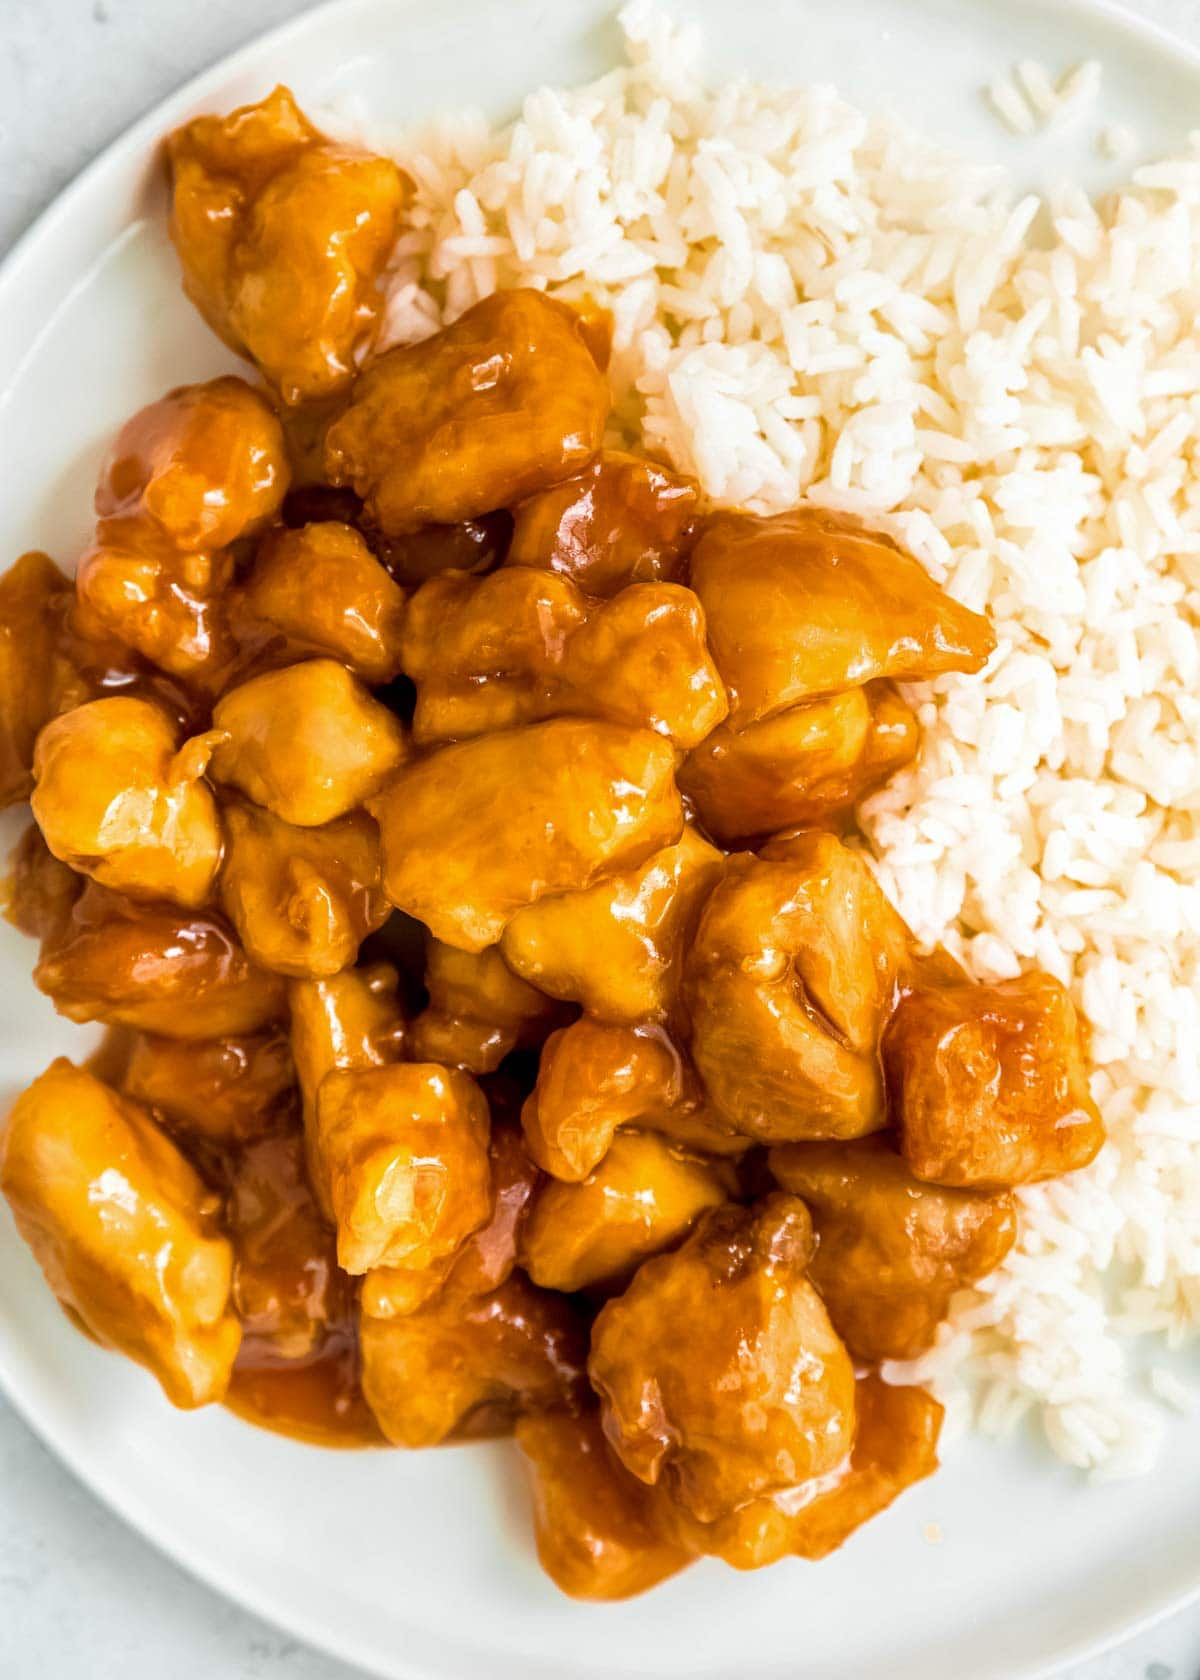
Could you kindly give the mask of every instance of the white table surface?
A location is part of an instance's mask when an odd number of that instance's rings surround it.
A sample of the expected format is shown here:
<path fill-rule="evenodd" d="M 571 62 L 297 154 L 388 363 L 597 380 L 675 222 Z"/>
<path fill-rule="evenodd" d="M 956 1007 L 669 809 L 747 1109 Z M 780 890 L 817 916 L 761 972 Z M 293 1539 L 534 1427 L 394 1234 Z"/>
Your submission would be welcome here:
<path fill-rule="evenodd" d="M 106 1510 L 53 1458 L 0 1398 L 0 1680 L 271 1680 L 361 1680 L 357 1671 L 323 1657 L 234 1607 L 178 1570 Z M 304 0 L 0 0 L 0 251 L 5 250 L 39 211 L 110 139 L 189 76 L 255 34 L 307 8 Z M 1068 1680 L 1200 1680 L 1200 1610 L 1199 1606 L 1075 1671 Z M 1200 0 L 1136 0 L 1142 12 L 1200 39 Z"/>

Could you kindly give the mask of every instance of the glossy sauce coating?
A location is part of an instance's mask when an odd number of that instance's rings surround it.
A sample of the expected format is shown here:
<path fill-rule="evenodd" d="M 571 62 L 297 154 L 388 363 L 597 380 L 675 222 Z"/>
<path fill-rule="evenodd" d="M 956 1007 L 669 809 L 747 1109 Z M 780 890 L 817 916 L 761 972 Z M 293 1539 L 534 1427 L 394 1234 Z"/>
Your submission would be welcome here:
<path fill-rule="evenodd" d="M 33 750 L 39 731 L 52 717 L 89 697 L 89 688 L 62 647 L 62 614 L 70 607 L 71 585 L 46 554 L 33 552 L 23 555 L 0 579 L 0 809 L 27 798 L 31 789 Z"/>

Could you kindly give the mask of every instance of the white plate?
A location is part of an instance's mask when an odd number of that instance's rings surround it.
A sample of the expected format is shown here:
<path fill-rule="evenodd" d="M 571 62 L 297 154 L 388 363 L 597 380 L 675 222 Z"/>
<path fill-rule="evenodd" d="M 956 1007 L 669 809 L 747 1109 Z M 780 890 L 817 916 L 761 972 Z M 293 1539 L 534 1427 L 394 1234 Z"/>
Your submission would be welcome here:
<path fill-rule="evenodd" d="M 560 1597 L 536 1569 L 518 1468 L 504 1445 L 419 1454 L 320 1452 L 257 1432 L 218 1410 L 190 1417 L 172 1411 L 138 1370 L 93 1348 L 62 1319 L 5 1214 L 0 1221 L 0 1375 L 13 1401 L 74 1470 L 128 1520 L 201 1577 L 303 1637 L 397 1680 L 612 1680 L 615 1676 L 843 1680 L 886 1671 L 893 1680 L 1005 1680 L 1041 1673 L 1177 1604 L 1200 1588 L 1200 1430 L 1176 1426 L 1158 1472 L 1139 1482 L 1091 1487 L 1036 1446 L 961 1445 L 946 1468 L 821 1565 L 786 1564 L 746 1577 L 709 1562 L 627 1606 L 582 1608 Z M 43 545 L 70 564 L 87 533 L 92 482 L 104 441 L 123 417 L 169 385 L 219 372 L 230 361 L 181 297 L 153 154 L 159 136 L 193 112 L 255 98 L 285 79 L 306 105 L 354 91 L 383 119 L 406 120 L 473 102 L 503 117 L 539 82 L 580 80 L 610 66 L 617 50 L 609 0 L 350 0 L 319 10 L 239 53 L 159 108 L 94 165 L 38 224 L 0 273 L 0 554 Z M 1006 138 L 978 97 L 995 70 L 1030 55 L 1057 69 L 1087 56 L 1104 63 L 1104 120 L 1130 123 L 1148 151 L 1181 143 L 1200 99 L 1200 58 L 1103 5 L 1046 0 L 678 0 L 675 11 L 707 25 L 711 65 L 789 81 L 834 80 L 860 105 L 888 105 L 977 156 L 1002 159 L 1035 186 L 1064 169 L 1101 186 L 1107 177 L 1094 152 L 1095 121 L 1071 140 L 1037 144 Z M 87 1035 L 60 1022 L 28 981 L 34 948 L 5 926 L 0 931 L 0 1092 L 6 1097 L 60 1051 L 78 1051 Z"/>

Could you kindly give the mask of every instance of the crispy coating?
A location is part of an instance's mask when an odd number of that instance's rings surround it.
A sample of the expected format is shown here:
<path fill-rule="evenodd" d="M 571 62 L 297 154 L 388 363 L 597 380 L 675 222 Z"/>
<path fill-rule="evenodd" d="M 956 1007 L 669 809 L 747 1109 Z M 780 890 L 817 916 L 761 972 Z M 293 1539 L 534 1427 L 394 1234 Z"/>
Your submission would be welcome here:
<path fill-rule="evenodd" d="M 447 1440 L 511 1433 L 514 1422 L 521 1416 L 583 1401 L 586 1339 L 570 1303 L 561 1296 L 538 1290 L 518 1272 L 495 1290 L 464 1302 L 454 1296 L 438 1297 L 417 1312 L 389 1318 L 364 1316 L 360 1325 L 364 1393 L 386 1437 L 396 1445 L 411 1447 L 431 1446 Z"/>
<path fill-rule="evenodd" d="M 565 575 L 591 596 L 612 596 L 632 583 L 683 582 L 686 558 L 694 538 L 699 491 L 696 481 L 649 460 L 614 451 L 603 451 L 579 474 L 525 500 L 517 507 L 508 563 L 542 568 Z"/>
<path fill-rule="evenodd" d="M 379 836 L 375 823 L 364 811 L 353 811 L 321 827 L 299 828 L 250 803 L 236 800 L 225 805 L 227 848 L 220 881 L 220 901 L 251 958 L 267 969 L 294 977 L 334 975 L 354 962 L 365 935 L 382 925 L 391 911 L 381 889 Z"/>
<path fill-rule="evenodd" d="M 62 1304 L 101 1344 L 118 1350 L 153 1372 L 173 1404 L 189 1409 L 223 1397 L 241 1338 L 229 1306 L 233 1254 L 217 1223 L 219 1201 L 146 1111 L 61 1057 L 17 1100 L 0 1143 L 0 1183 L 21 1232 Z"/>
<path fill-rule="evenodd" d="M 675 844 L 656 853 L 637 867 L 614 874 L 589 889 L 555 895 L 517 912 L 506 928 L 500 945 L 508 965 L 546 993 L 581 1004 L 587 1012 L 601 1018 L 630 1024 L 666 1018 L 674 1008 L 685 945 L 703 900 L 720 874 L 721 854 L 689 827 Z"/>
<path fill-rule="evenodd" d="M 404 613 L 404 593 L 372 553 L 361 533 L 348 524 L 326 519 L 294 529 L 276 528 L 261 541 L 251 573 L 238 593 L 235 626 L 240 636 L 251 637 L 256 630 L 285 637 L 287 645 L 305 654 L 325 655 L 341 661 L 368 685 L 377 686 L 391 681 L 400 671 L 400 635 Z"/>
<path fill-rule="evenodd" d="M 338 1230 L 338 1263 L 353 1275 L 384 1265 L 418 1271 L 453 1254 L 465 1239 L 487 1221 L 491 1208 L 487 1104 L 468 1076 L 433 1063 L 406 1063 L 370 1068 L 333 1070 L 323 1080 L 317 1095 L 315 1159 Z"/>
<path fill-rule="evenodd" d="M 698 821 L 720 844 L 731 845 L 790 828 L 822 825 L 849 814 L 852 806 L 916 755 L 920 733 L 914 713 L 886 684 L 876 683 L 809 701 L 738 731 L 723 724 L 692 750 L 677 772 L 680 789 L 693 805 Z"/>
<path fill-rule="evenodd" d="M 547 894 L 586 888 L 609 873 L 636 864 L 681 836 L 683 820 L 670 744 L 652 733 L 593 720 L 557 719 L 448 746 L 401 770 L 371 805 L 383 834 L 385 891 L 393 904 L 425 923 L 437 939 L 473 952 L 497 942 L 515 912 Z"/>
<path fill-rule="evenodd" d="M 513 972 L 496 946 L 471 954 L 431 938 L 428 945 L 425 972 L 428 1006 L 412 1023 L 411 1050 L 417 1059 L 439 1061 L 477 1075 L 493 1071 L 507 1054 L 517 1048 L 537 1048 L 570 1012 Z"/>
<path fill-rule="evenodd" d="M 977 672 L 996 646 L 989 621 L 956 602 L 929 579 L 922 566 L 884 537 L 863 532 L 827 513 L 804 509 L 767 518 L 743 513 L 718 513 L 707 521 L 691 558 L 690 582 L 706 609 L 710 647 L 730 695 L 730 725 L 739 729 L 812 698 L 885 677 L 903 681 L 924 680 L 949 671 Z"/>
<path fill-rule="evenodd" d="M 731 1203 L 707 1213 L 679 1249 L 644 1262 L 625 1294 L 605 1304 L 593 1327 L 588 1375 L 601 1398 L 605 1434 L 624 1465 L 648 1485 L 663 1483 L 673 1499 L 701 1522 L 715 1522 L 746 1503 L 836 1469 L 851 1449 L 855 1423 L 853 1370 L 849 1358 L 804 1270 L 813 1248 L 808 1213 L 800 1200 L 776 1192 L 749 1210 Z"/>
<path fill-rule="evenodd" d="M 569 1293 L 597 1286 L 622 1288 L 645 1258 L 675 1246 L 708 1208 L 719 1206 L 736 1193 L 736 1176 L 729 1164 L 699 1157 L 651 1132 L 629 1130 L 615 1136 L 601 1162 L 578 1184 L 548 1179 L 538 1191 L 523 1229 L 520 1262 L 536 1284 Z"/>
<path fill-rule="evenodd" d="M 207 901 L 222 857 L 222 829 L 211 790 L 203 778 L 208 756 L 208 741 L 199 736 L 181 750 L 180 733 L 173 719 L 153 701 L 115 695 L 83 704 L 49 722 L 39 735 L 34 755 L 32 809 L 51 851 L 71 867 L 130 897 L 165 900 L 191 909 Z"/>
<path fill-rule="evenodd" d="M 636 584 L 607 601 L 588 598 L 567 578 L 550 572 L 507 565 L 482 578 L 447 572 L 423 585 L 413 597 L 402 640 L 403 667 L 418 685 L 413 735 L 419 744 L 430 744 L 557 715 L 592 715 L 666 734 L 684 749 L 701 741 L 726 715 L 725 691 L 706 648 L 703 611 L 694 593 L 675 584 Z"/>
<path fill-rule="evenodd" d="M 426 524 L 468 520 L 514 503 L 582 469 L 599 448 L 609 407 L 608 384 L 594 359 L 576 311 L 538 291 L 518 288 L 492 293 L 430 339 L 386 351 L 358 380 L 349 406 L 326 434 L 326 475 L 334 485 L 350 484 L 365 500 L 368 513 L 386 534 L 400 534 Z"/>
<path fill-rule="evenodd" d="M 280 1031 L 254 1035 L 191 1041 L 142 1032 L 133 1037 L 121 1086 L 128 1095 L 160 1112 L 174 1130 L 223 1146 L 235 1146 L 277 1129 L 292 1109 L 295 1092 L 295 1071 L 287 1039 Z"/>
<path fill-rule="evenodd" d="M 1013 1197 L 930 1185 L 914 1177 L 889 1140 L 876 1136 L 849 1144 L 796 1143 L 771 1150 L 770 1169 L 779 1185 L 804 1199 L 812 1217 L 818 1246 L 808 1271 L 851 1354 L 862 1360 L 910 1359 L 928 1349 L 956 1291 L 979 1280 L 1002 1262 L 1017 1235 L 1016 1210 Z"/>
<path fill-rule="evenodd" d="M 357 358 L 373 337 L 381 311 L 379 281 L 412 186 L 391 160 L 331 143 L 305 119 L 287 88 L 280 86 L 257 105 L 239 108 L 225 117 L 201 116 L 175 131 L 166 142 L 172 195 L 170 230 L 183 270 L 184 289 L 211 326 L 233 349 L 255 361 L 288 404 L 316 401 L 345 390 L 353 379 Z"/>
<path fill-rule="evenodd" d="M 1104 1144 L 1104 1124 L 1090 1095 L 1078 1021 L 1066 988 L 1047 974 L 1036 972 L 994 986 L 964 985 L 917 989 L 902 1001 L 883 1040 L 889 1092 L 904 1157 L 917 1177 L 934 1183 L 987 1190 L 1037 1182 L 1088 1165 Z"/>
<path fill-rule="evenodd" d="M 409 749 L 402 726 L 389 710 L 373 698 L 342 664 L 330 659 L 313 659 L 255 677 L 224 694 L 213 711 L 213 728 L 223 736 L 214 749 L 210 769 L 215 780 L 232 785 L 283 820 L 304 828 L 330 823 L 363 803 L 403 761 Z"/>
<path fill-rule="evenodd" d="M 662 1497 L 629 1474 L 610 1451 L 595 1411 L 576 1416 L 568 1412 L 549 1412 L 521 1418 L 515 1428 L 516 1439 L 530 1465 L 537 1551 L 542 1567 L 562 1591 L 573 1598 L 605 1602 L 627 1598 L 648 1590 L 689 1565 L 695 1552 L 665 1537 L 659 1517 Z"/>
<path fill-rule="evenodd" d="M 77 902 L 65 934 L 43 950 L 34 974 L 35 984 L 51 998 L 59 1012 L 75 1022 L 104 1021 L 183 1039 L 206 1039 L 253 1034 L 281 1018 L 286 1006 L 282 980 L 252 964 L 224 919 L 214 912 L 177 910 L 166 906 L 137 903 L 92 884 Z"/>
<path fill-rule="evenodd" d="M 840 1546 L 852 1532 L 892 1503 L 904 1489 L 932 1474 L 938 1465 L 937 1446 L 943 1415 L 943 1406 L 918 1387 L 890 1387 L 873 1373 L 858 1379 L 855 1389 L 856 1430 L 853 1447 L 844 1462 L 830 1473 L 767 1497 L 756 1499 L 712 1523 L 701 1523 L 679 1506 L 656 1509 L 661 1526 L 680 1544 L 714 1556 L 741 1570 L 757 1569 L 790 1555 L 816 1561 Z"/>

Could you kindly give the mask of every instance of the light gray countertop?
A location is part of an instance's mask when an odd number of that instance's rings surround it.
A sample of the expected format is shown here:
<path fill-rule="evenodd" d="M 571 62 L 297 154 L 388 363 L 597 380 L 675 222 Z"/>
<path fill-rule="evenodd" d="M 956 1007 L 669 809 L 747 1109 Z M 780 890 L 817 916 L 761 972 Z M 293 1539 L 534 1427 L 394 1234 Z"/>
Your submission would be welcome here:
<path fill-rule="evenodd" d="M 234 1607 L 177 1569 L 107 1511 L 48 1452 L 0 1399 L 0 1680 L 224 1680 L 356 1680 L 359 1671 L 334 1663 Z M 0 0 L 0 250 L 4 250 L 79 169 L 132 121 L 189 76 L 252 36 L 306 9 L 305 0 Z M 1200 1680 L 1200 1606 L 1076 1671 L 1069 1680 Z M 1139 9 L 1183 33 L 1200 39 L 1200 0 L 1139 0 Z"/>

